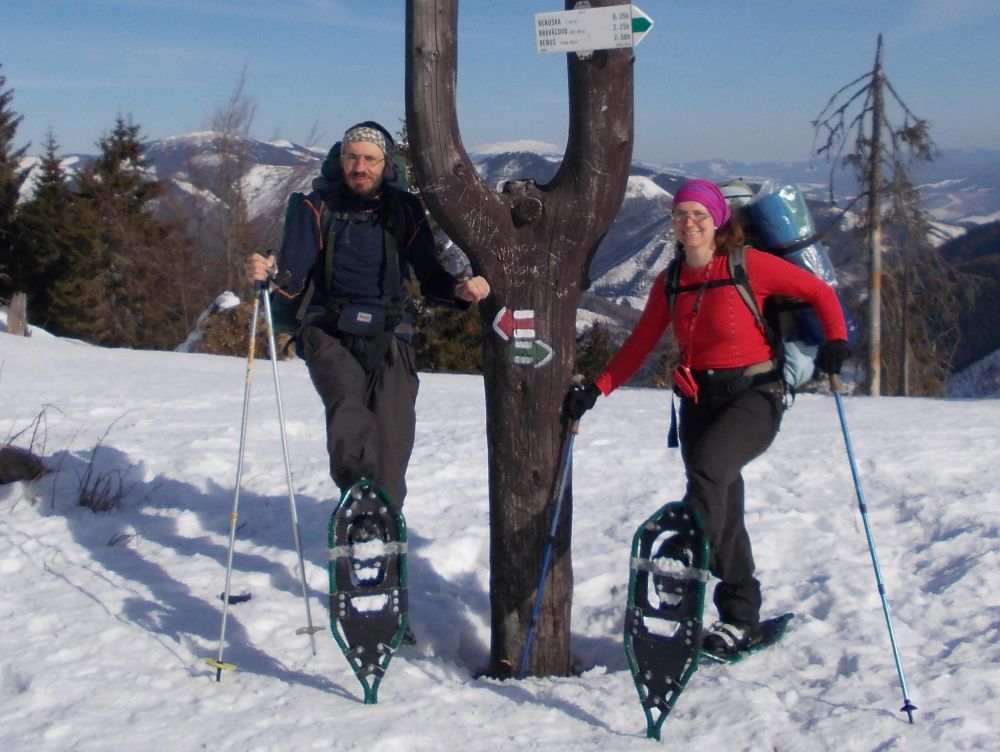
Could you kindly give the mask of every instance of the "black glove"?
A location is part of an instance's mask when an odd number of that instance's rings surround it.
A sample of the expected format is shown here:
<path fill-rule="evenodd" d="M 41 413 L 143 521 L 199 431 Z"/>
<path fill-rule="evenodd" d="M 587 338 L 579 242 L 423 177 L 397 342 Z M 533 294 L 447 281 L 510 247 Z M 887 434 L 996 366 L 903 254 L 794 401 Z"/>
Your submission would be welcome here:
<path fill-rule="evenodd" d="M 590 409 L 594 407 L 598 397 L 602 394 L 599 388 L 591 382 L 586 384 L 575 384 L 568 392 L 564 401 L 564 409 L 567 416 L 572 420 L 577 421 Z"/>
<path fill-rule="evenodd" d="M 819 372 L 834 375 L 840 373 L 843 363 L 850 357 L 851 353 L 850 349 L 846 340 L 839 339 L 826 342 L 819 349 L 815 361 L 816 366 Z"/>

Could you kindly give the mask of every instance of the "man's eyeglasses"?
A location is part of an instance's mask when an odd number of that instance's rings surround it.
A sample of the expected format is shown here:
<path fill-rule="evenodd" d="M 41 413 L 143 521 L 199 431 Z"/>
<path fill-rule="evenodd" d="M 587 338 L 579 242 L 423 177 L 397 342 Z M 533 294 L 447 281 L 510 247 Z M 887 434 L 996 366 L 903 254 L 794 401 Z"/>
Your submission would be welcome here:
<path fill-rule="evenodd" d="M 677 224 L 685 224 L 688 220 L 692 220 L 697 224 L 702 224 L 711 218 L 711 214 L 706 212 L 675 212 L 672 216 L 673 222 Z"/>
<path fill-rule="evenodd" d="M 374 167 L 384 161 L 384 158 L 367 155 L 361 155 L 348 152 L 342 152 L 341 157 L 345 163 L 350 164 L 364 163 L 367 167 Z"/>

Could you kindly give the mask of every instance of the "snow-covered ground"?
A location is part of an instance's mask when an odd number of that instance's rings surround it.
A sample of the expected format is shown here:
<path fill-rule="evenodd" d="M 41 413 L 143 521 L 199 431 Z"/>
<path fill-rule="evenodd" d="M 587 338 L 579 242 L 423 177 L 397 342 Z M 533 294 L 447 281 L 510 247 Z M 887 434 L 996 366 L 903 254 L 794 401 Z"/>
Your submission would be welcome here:
<path fill-rule="evenodd" d="M 487 487 L 482 381 L 470 376 L 423 375 L 417 444 L 409 475 L 411 617 L 418 643 L 395 656 L 375 706 L 363 706 L 361 689 L 328 631 L 317 635 L 318 655 L 296 631 L 304 622 L 268 361 L 256 362 L 232 589 L 253 599 L 229 609 L 224 658 L 239 666 L 219 683 L 203 659 L 217 653 L 245 370 L 241 358 L 103 349 L 49 337 L 17 338 L 0 331 L 0 438 L 36 450 L 53 470 L 40 481 L 0 486 L 0 747 L 4 750 L 477 750 L 837 750 L 996 750 L 1000 725 L 1000 606 L 997 546 L 1000 532 L 1000 400 L 844 399 L 910 697 L 919 709 L 911 726 L 900 711 L 902 696 L 833 399 L 802 395 L 787 416 L 775 447 L 747 469 L 748 515 L 768 615 L 793 610 L 797 615 L 783 643 L 735 667 L 704 666 L 695 674 L 664 727 L 662 744 L 649 740 L 621 642 L 630 537 L 643 518 L 684 491 L 680 459 L 666 445 L 667 393 L 627 388 L 602 401 L 584 420 L 575 448 L 573 644 L 580 676 L 502 682 L 473 676 L 487 662 L 489 641 Z M 279 363 L 313 620 L 326 622 L 326 525 L 332 499 L 318 403 L 301 362 Z M 95 473 L 123 492 L 122 508 L 98 515 L 76 504 L 80 481 L 92 461 Z"/>

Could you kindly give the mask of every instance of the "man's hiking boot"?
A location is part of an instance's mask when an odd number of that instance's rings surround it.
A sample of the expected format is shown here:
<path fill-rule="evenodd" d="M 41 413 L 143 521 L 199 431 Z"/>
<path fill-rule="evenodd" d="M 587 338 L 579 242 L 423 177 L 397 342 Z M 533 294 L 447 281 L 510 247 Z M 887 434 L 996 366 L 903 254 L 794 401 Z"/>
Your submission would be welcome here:
<path fill-rule="evenodd" d="M 732 655 L 743 651 L 761 642 L 763 636 L 759 625 L 738 625 L 719 621 L 714 623 L 703 639 L 702 650 L 720 656 Z"/>

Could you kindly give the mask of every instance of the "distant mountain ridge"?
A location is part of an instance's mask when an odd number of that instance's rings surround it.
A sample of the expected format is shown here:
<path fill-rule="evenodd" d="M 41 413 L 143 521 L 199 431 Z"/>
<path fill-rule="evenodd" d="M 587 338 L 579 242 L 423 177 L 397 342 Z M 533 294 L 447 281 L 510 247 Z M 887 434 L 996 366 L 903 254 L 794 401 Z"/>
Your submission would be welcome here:
<path fill-rule="evenodd" d="M 1000 220 L 1000 151 L 980 149 L 943 150 L 933 162 L 913 165 L 912 175 L 920 190 L 925 208 L 934 220 L 964 227 Z M 823 159 L 794 162 L 769 162 L 751 163 L 722 160 L 714 160 L 674 163 L 660 169 L 719 180 L 736 176 L 758 183 L 768 179 L 797 185 L 815 200 L 828 200 L 830 177 L 830 164 Z M 834 176 L 834 192 L 837 197 L 843 198 L 856 192 L 856 179 L 850 170 L 838 169 Z"/>
<path fill-rule="evenodd" d="M 818 229 L 832 222 L 841 210 L 828 204 L 829 165 L 824 161 L 746 163 L 720 159 L 670 164 L 634 162 L 620 211 L 597 251 L 589 272 L 592 283 L 584 299 L 579 319 L 581 329 L 598 320 L 620 329 L 627 328 L 644 302 L 656 273 L 665 267 L 675 247 L 668 213 L 673 193 L 689 177 L 697 176 L 720 180 L 741 176 L 755 186 L 767 180 L 798 185 L 807 195 Z M 1000 151 L 964 149 L 943 151 L 935 161 L 915 171 L 925 209 L 946 237 L 961 236 L 970 228 L 1000 220 Z M 295 190 L 308 190 L 327 151 L 282 141 L 268 142 L 249 139 L 239 146 L 249 217 L 279 224 L 287 194 Z M 168 184 L 168 194 L 164 201 L 177 216 L 196 201 L 202 207 L 223 201 L 211 187 L 218 183 L 220 133 L 202 132 L 169 137 L 145 144 L 150 175 Z M 470 155 L 487 184 L 499 189 L 505 181 L 529 178 L 542 185 L 553 179 L 563 157 L 556 146 L 536 141 L 500 143 L 474 150 Z M 846 256 L 847 236 L 856 218 L 848 215 L 826 242 L 844 286 L 865 284 L 861 260 Z M 856 184 L 841 171 L 834 182 L 840 207 Z M 63 161 L 70 171 L 93 157 L 70 154 Z M 31 191 L 31 176 L 23 190 Z"/>
<path fill-rule="evenodd" d="M 934 162 L 917 166 L 914 171 L 926 209 L 935 220 L 963 229 L 979 224 L 1000 220 L 1000 151 L 980 149 L 953 149 L 942 151 Z M 779 162 L 746 162 L 727 160 L 705 160 L 670 163 L 634 162 L 631 174 L 649 178 L 668 191 L 682 179 L 692 176 L 721 180 L 738 176 L 756 184 L 767 180 L 794 183 L 815 200 L 825 200 L 829 177 L 829 164 L 823 159 Z M 530 177 L 543 184 L 555 174 L 561 155 L 557 146 L 543 142 L 526 140 L 482 146 L 472 151 L 471 156 L 481 173 L 490 182 Z M 167 180 L 185 180 L 191 164 L 210 164 L 217 151 L 218 133 L 206 131 L 166 137 L 145 143 L 146 157 L 155 176 Z M 325 155 L 327 148 L 306 147 L 284 140 L 269 142 L 248 138 L 245 152 L 250 168 L 273 168 L 285 178 L 287 172 L 301 172 L 306 183 Z M 842 199 L 854 190 L 854 180 L 841 169 L 834 183 L 836 195 Z M 23 165 L 32 169 L 23 189 L 22 199 L 31 193 L 34 173 L 41 160 L 37 157 L 26 157 Z M 94 155 L 68 154 L 63 157 L 64 166 L 71 171 L 92 159 Z"/>

